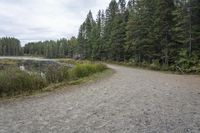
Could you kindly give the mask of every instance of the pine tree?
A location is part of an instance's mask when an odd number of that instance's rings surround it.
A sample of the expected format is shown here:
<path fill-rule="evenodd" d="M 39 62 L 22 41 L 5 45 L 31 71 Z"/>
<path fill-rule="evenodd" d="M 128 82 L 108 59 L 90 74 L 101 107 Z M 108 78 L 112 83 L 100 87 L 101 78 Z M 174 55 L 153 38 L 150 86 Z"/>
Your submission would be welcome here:
<path fill-rule="evenodd" d="M 92 37 L 92 31 L 96 24 L 93 18 L 92 13 L 90 10 L 89 12 L 86 19 L 85 23 L 86 27 L 85 26 L 86 30 L 86 43 L 87 41 L 86 46 L 86 58 L 91 58 L 92 48 L 92 40 L 93 42 Z"/>
<path fill-rule="evenodd" d="M 200 1 L 198 0 L 189 0 L 189 6 L 190 26 L 191 32 L 190 39 L 191 37 L 190 42 L 191 40 L 189 48 L 191 53 L 194 52 L 195 55 L 196 53 L 199 57 L 200 59 Z"/>
<path fill-rule="evenodd" d="M 118 3 L 119 10 L 121 14 L 124 14 L 126 10 L 126 0 L 119 0 Z"/>
<path fill-rule="evenodd" d="M 5 56 L 16 56 L 23 55 L 21 45 L 19 40 L 15 38 L 11 37 L 4 37 L 0 38 L 0 55 Z"/>
<path fill-rule="evenodd" d="M 127 59 L 134 58 L 135 48 L 136 50 L 135 45 L 134 39 L 135 37 L 135 31 L 134 33 L 135 29 L 134 29 L 136 26 L 136 18 L 135 5 L 135 1 L 133 0 L 129 0 L 127 7 L 128 12 L 129 12 L 127 25 L 126 26 L 126 44 L 124 45 L 125 53 L 125 58 Z"/>
<path fill-rule="evenodd" d="M 85 21 L 80 27 L 78 37 L 78 44 L 79 42 L 78 48 L 78 52 L 82 58 L 85 58 L 86 56 L 86 42 L 87 44 L 86 40 L 86 36 L 85 25 Z"/>
<path fill-rule="evenodd" d="M 127 26 L 127 30 L 126 35 L 127 35 L 126 40 L 126 50 L 127 56 L 134 58 L 135 61 L 140 63 L 144 61 L 147 62 L 151 63 L 156 57 L 155 56 L 156 51 L 155 53 L 154 43 L 155 39 L 153 33 L 154 28 L 155 10 L 156 12 L 155 6 L 156 2 L 155 0 L 149 1 L 145 0 L 135 1 L 131 0 L 128 4 L 128 9 L 130 13 L 129 14 L 129 18 Z"/>
<path fill-rule="evenodd" d="M 81 26 L 79 30 L 79 33 L 78 38 L 79 44 L 81 47 L 80 46 L 80 51 L 82 51 L 81 54 L 83 58 L 91 58 L 92 48 L 92 31 L 96 24 L 93 18 L 92 13 L 90 10 L 85 21 Z"/>
<path fill-rule="evenodd" d="M 176 1 L 175 5 L 176 7 L 176 9 L 173 13 L 175 17 L 174 16 L 175 25 L 173 30 L 174 34 L 174 40 L 177 45 L 181 45 L 178 47 L 182 48 L 186 48 L 189 40 L 188 37 L 189 39 L 189 22 L 188 15 L 187 4 L 186 0 L 178 0 L 180 1 Z"/>
<path fill-rule="evenodd" d="M 102 29 L 102 22 L 103 24 L 102 19 L 102 14 L 100 9 L 97 15 L 96 24 L 93 28 L 92 33 L 92 59 L 98 59 L 99 61 L 100 57 L 100 54 L 101 50 L 100 52 L 102 41 L 102 36 L 103 32 L 101 31 Z"/>
<path fill-rule="evenodd" d="M 169 64 L 174 62 L 174 58 L 173 58 L 177 53 L 175 49 L 174 48 L 175 43 L 174 45 L 172 38 L 172 28 L 174 23 L 173 20 L 174 16 L 173 15 L 174 8 L 175 10 L 174 1 L 172 0 L 158 0 L 157 5 L 157 10 L 156 17 L 157 17 L 155 21 L 156 30 L 156 35 L 159 43 L 156 47 L 159 49 L 157 50 L 161 50 L 160 53 L 160 59 L 161 59 L 163 64 L 168 66 Z"/>
<path fill-rule="evenodd" d="M 104 32 L 105 31 L 103 39 L 104 39 L 106 47 L 105 47 L 107 55 L 105 56 L 110 59 L 114 59 L 114 52 L 116 52 L 112 49 L 114 46 L 112 38 L 113 34 L 112 32 L 114 27 L 114 25 L 113 25 L 118 12 L 119 12 L 118 5 L 116 1 L 114 0 L 112 0 L 109 5 L 108 9 L 106 11 L 105 27 L 105 28 Z"/>
<path fill-rule="evenodd" d="M 107 45 L 105 44 L 107 44 L 105 40 L 106 36 L 105 35 L 105 29 L 106 19 L 105 14 L 103 9 L 101 12 L 101 21 L 100 36 L 100 40 L 99 53 L 100 55 L 99 56 L 100 60 L 105 60 L 107 56 L 107 50 L 106 52 L 107 48 Z"/>

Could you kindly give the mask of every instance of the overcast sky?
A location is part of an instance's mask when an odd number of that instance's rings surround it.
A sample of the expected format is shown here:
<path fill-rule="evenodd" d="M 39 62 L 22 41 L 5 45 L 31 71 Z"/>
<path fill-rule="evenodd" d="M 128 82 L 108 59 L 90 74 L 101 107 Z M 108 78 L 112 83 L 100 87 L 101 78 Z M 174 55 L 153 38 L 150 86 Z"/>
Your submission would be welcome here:
<path fill-rule="evenodd" d="M 92 10 L 94 18 L 96 18 L 97 11 L 100 9 L 104 9 L 109 5 L 110 0 L 0 0 L 0 37 L 9 36 L 15 37 L 21 40 L 22 44 L 30 41 L 34 41 L 45 40 L 53 39 L 53 40 L 65 37 L 65 38 L 69 38 L 72 36 L 77 36 L 79 27 L 81 23 L 85 20 L 86 16 L 90 9 Z"/>

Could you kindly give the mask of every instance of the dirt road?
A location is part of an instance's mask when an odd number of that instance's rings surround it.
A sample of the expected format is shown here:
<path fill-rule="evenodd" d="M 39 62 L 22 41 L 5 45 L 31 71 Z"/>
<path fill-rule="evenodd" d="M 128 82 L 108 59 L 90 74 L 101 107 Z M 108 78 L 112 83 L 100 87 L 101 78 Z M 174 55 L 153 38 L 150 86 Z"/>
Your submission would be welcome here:
<path fill-rule="evenodd" d="M 0 102 L 0 132 L 3 133 L 81 133 L 131 133 L 138 132 L 157 133 L 171 133 L 175 132 L 180 133 L 200 133 L 200 76 L 184 75 L 176 75 L 144 70 L 128 68 L 119 66 L 108 65 L 117 72 L 110 77 L 94 83 L 90 83 L 72 88 L 52 93 L 45 96 L 27 98 L 19 100 L 6 102 Z"/>

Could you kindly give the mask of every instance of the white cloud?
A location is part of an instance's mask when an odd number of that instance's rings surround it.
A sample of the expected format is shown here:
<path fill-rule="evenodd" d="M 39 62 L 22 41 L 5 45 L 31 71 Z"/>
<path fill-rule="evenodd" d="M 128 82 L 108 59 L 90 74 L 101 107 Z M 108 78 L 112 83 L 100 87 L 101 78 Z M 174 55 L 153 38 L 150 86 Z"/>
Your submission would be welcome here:
<path fill-rule="evenodd" d="M 76 36 L 80 25 L 84 20 L 90 8 L 93 12 L 94 17 L 96 17 L 97 11 L 100 9 L 104 9 L 109 5 L 110 0 L 76 0 L 78 1 L 72 0 L 0 0 L 0 37 L 5 36 L 13 36 L 20 39 L 23 43 L 36 40 L 56 39 L 64 37 L 69 38 L 72 36 Z"/>

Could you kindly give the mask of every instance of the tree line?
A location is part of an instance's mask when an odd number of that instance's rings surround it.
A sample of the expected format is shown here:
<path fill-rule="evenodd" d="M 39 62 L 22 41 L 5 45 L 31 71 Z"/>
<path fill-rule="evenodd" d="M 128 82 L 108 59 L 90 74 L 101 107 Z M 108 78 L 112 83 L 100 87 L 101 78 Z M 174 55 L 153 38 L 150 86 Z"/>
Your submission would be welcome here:
<path fill-rule="evenodd" d="M 77 39 L 74 37 L 72 37 L 72 38 L 68 40 L 64 38 L 56 41 L 50 40 L 49 41 L 31 42 L 25 45 L 24 50 L 24 54 L 28 55 L 37 56 L 41 56 L 49 58 L 61 58 L 66 57 L 73 58 L 75 55 L 77 43 Z"/>
<path fill-rule="evenodd" d="M 189 65 L 198 63 L 200 58 L 200 0 L 129 0 L 126 4 L 126 0 L 112 0 L 106 10 L 99 10 L 96 21 L 93 18 L 92 13 L 90 10 L 86 19 L 80 27 L 78 37 L 78 46 L 80 50 L 79 52 L 83 58 L 102 60 L 127 61 L 131 60 L 137 63 L 148 63 L 150 64 L 156 62 L 159 64 L 168 66 L 174 64 L 185 65 L 186 62 Z"/>
<path fill-rule="evenodd" d="M 33 42 L 26 44 L 24 48 L 21 48 L 19 40 L 12 38 L 4 38 L 0 39 L 0 55 L 17 55 L 22 54 L 38 56 L 43 56 L 49 58 L 56 58 L 65 57 L 98 60 L 128 61 L 140 64 L 156 64 L 162 66 L 178 66 L 182 68 L 189 68 L 193 66 L 200 66 L 200 0 L 128 0 L 130 1 L 122 0 L 111 0 L 106 10 L 99 10 L 95 21 L 91 12 L 90 10 L 85 20 L 80 27 L 77 38 L 73 36 L 70 40 L 62 39 L 55 41 L 50 40 L 41 42 Z"/>
<path fill-rule="evenodd" d="M 18 39 L 11 37 L 4 37 L 0 38 L 0 56 L 16 56 L 23 55 L 23 49 L 21 48 L 20 41 Z"/>
<path fill-rule="evenodd" d="M 22 47 L 20 41 L 20 40 L 17 39 L 13 37 L 3 37 L 1 38 L 0 39 L 0 56 L 19 56 L 23 55 L 34 56 L 40 56 L 48 58 L 65 58 L 63 57 L 73 58 L 77 56 L 77 58 L 79 57 L 78 54 L 77 50 L 78 42 L 75 36 L 70 39 L 69 40 L 64 38 L 55 41 L 53 40 L 42 41 L 36 42 L 30 42 L 24 45 L 26 46 Z"/>

